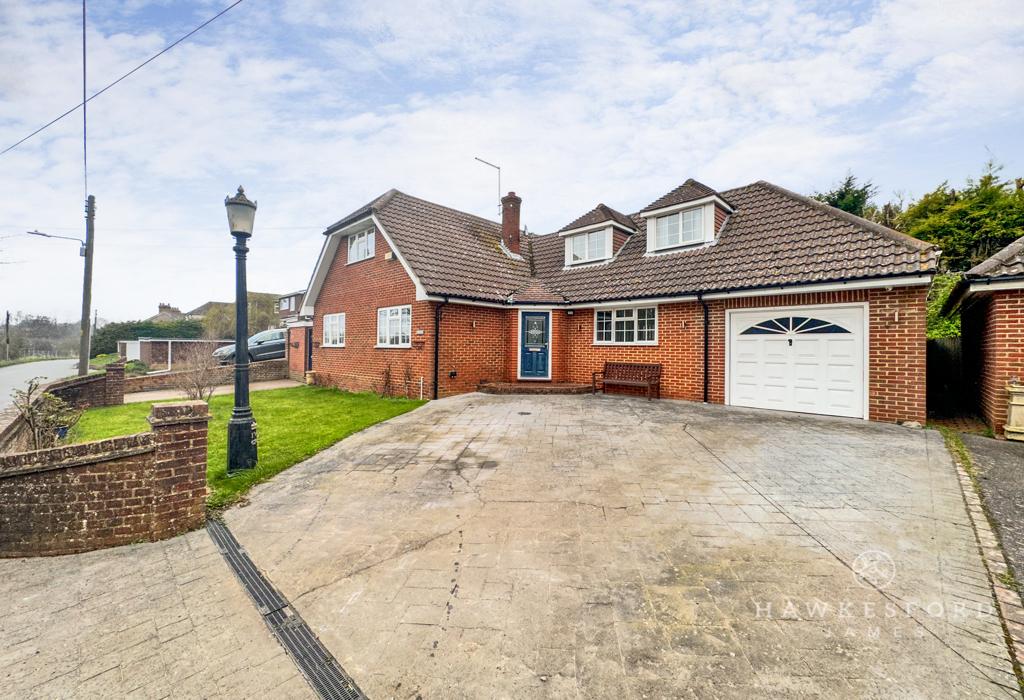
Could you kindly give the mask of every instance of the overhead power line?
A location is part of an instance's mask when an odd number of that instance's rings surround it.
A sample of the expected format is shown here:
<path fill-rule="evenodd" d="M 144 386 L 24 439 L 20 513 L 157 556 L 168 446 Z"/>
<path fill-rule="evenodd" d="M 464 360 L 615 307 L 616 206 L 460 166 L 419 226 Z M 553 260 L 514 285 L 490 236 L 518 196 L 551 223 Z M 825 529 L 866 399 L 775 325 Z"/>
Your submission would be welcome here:
<path fill-rule="evenodd" d="M 15 143 L 0 151 L 0 156 L 4 155 L 81 108 L 86 104 L 104 93 L 108 90 L 132 75 L 147 65 L 210 24 L 245 0 L 237 0 L 218 13 L 129 71 L 86 99 L 83 92 L 83 102 L 74 106 L 49 122 L 40 127 Z"/>

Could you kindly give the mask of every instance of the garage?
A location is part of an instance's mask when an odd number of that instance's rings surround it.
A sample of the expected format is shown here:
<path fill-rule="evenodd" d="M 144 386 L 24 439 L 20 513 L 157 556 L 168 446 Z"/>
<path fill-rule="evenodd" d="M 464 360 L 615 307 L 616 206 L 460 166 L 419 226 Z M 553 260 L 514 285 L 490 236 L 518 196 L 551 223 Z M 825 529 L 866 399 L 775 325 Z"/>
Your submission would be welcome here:
<path fill-rule="evenodd" d="M 727 403 L 738 406 L 862 418 L 866 418 L 867 348 L 866 304 L 857 305 L 771 308 L 727 312 Z"/>

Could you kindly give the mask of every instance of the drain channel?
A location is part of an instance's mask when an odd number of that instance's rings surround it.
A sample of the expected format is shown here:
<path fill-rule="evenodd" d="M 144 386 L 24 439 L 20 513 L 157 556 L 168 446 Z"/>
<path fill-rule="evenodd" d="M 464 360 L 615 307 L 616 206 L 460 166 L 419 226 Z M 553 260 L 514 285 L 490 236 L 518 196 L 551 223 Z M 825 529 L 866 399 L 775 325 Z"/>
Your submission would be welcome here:
<path fill-rule="evenodd" d="M 366 696 L 320 641 L 299 614 L 265 576 L 261 573 L 224 523 L 214 518 L 207 518 L 207 530 L 224 558 L 260 612 L 265 622 L 319 697 L 328 700 L 366 700 Z"/>

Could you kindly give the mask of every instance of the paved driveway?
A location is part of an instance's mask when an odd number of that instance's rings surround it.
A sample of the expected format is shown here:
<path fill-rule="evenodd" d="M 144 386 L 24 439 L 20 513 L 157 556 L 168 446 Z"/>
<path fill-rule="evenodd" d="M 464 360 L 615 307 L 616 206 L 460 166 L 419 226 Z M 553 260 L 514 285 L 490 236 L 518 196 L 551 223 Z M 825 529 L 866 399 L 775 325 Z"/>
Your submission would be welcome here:
<path fill-rule="evenodd" d="M 227 522 L 245 547 L 370 697 L 724 697 L 832 695 L 881 697 L 1016 696 L 1015 681 L 978 548 L 949 457 L 935 432 L 845 420 L 616 397 L 504 397 L 470 395 L 434 403 L 355 436 L 256 490 L 249 506 L 228 512 Z"/>

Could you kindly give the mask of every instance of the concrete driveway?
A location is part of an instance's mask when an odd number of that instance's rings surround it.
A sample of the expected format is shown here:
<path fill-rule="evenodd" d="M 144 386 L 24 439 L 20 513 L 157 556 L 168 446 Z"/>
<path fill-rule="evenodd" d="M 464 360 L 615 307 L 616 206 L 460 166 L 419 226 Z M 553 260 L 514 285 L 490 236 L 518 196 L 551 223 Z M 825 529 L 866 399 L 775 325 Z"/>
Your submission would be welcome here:
<path fill-rule="evenodd" d="M 953 467 L 937 433 L 865 422 L 620 397 L 526 397 L 471 395 L 440 401 L 354 436 L 254 491 L 250 505 L 230 511 L 225 520 L 248 551 L 370 697 L 639 697 L 863 696 L 870 697 L 1019 696 L 999 618 Z"/>

